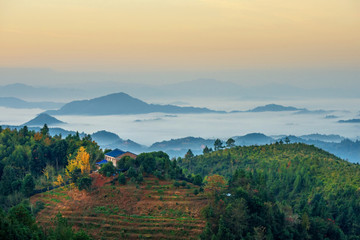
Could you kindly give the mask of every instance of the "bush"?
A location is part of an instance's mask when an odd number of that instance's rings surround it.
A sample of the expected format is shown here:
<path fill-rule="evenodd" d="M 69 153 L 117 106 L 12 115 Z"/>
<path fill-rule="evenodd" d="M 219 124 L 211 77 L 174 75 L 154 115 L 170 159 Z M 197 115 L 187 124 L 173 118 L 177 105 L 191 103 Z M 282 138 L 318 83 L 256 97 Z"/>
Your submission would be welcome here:
<path fill-rule="evenodd" d="M 92 184 L 92 180 L 91 177 L 82 177 L 77 180 L 77 184 L 76 184 L 79 190 L 85 190 L 89 191 Z"/>
<path fill-rule="evenodd" d="M 196 185 L 201 186 L 203 182 L 203 179 L 201 175 L 197 174 L 193 179 L 193 184 Z"/>
<path fill-rule="evenodd" d="M 125 169 L 130 168 L 130 167 L 135 165 L 135 163 L 134 159 L 129 156 L 125 156 L 121 158 L 117 163 L 117 168 L 121 169 Z"/>
<path fill-rule="evenodd" d="M 124 174 L 122 173 L 120 173 L 118 177 L 118 182 L 121 184 L 125 185 L 126 183 L 126 178 Z"/>
<path fill-rule="evenodd" d="M 37 213 L 41 211 L 41 210 L 45 208 L 45 203 L 41 201 L 37 201 L 35 204 L 35 207 L 33 209 L 33 214 L 36 215 L 37 215 Z"/>
<path fill-rule="evenodd" d="M 127 172 L 127 176 L 130 178 L 136 178 L 137 177 L 137 173 L 135 169 L 132 167 L 130 167 Z"/>
<path fill-rule="evenodd" d="M 99 173 L 103 175 L 103 176 L 107 176 L 108 177 L 116 173 L 116 170 L 113 164 L 111 163 L 113 162 L 109 162 L 105 164 L 104 164 L 99 171 Z"/>
<path fill-rule="evenodd" d="M 142 172 L 141 174 L 140 172 L 136 178 L 137 183 L 142 183 L 144 179 L 143 178 Z"/>
<path fill-rule="evenodd" d="M 157 177 L 157 178 L 163 180 L 161 179 L 165 179 L 164 178 L 162 174 L 159 170 L 157 170 L 154 172 L 154 176 Z"/>

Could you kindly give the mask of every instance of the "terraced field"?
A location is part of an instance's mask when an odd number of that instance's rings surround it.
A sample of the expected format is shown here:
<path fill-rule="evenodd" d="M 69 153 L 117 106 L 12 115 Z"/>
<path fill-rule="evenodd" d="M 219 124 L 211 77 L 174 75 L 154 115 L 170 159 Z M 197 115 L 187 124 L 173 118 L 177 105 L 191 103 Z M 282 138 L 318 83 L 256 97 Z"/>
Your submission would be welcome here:
<path fill-rule="evenodd" d="M 160 181 L 155 178 L 145 178 L 145 182 L 140 185 L 134 184 L 120 185 L 116 183 L 112 186 L 110 178 L 104 178 L 99 175 L 93 175 L 94 181 L 94 188 L 91 192 L 79 191 L 75 189 L 69 189 L 63 188 L 36 195 L 31 198 L 31 202 L 35 204 L 38 201 L 45 203 L 45 208 L 37 216 L 38 223 L 45 227 L 51 226 L 51 219 L 55 217 L 59 212 L 73 224 L 75 228 L 83 229 L 90 234 L 96 239 L 140 239 L 144 238 L 153 239 L 197 239 L 205 226 L 205 222 L 200 213 L 202 208 L 206 205 L 207 201 L 203 195 L 194 195 L 194 191 L 197 187 L 189 183 L 184 187 L 174 187 L 172 182 L 166 181 Z"/>

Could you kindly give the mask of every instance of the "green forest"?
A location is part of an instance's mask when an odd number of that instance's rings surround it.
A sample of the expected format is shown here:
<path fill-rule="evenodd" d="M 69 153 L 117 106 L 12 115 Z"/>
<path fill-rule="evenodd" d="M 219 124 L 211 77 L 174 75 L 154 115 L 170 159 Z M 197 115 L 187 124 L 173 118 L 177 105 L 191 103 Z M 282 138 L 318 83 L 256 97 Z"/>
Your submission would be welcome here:
<path fill-rule="evenodd" d="M 214 200 L 205 211 L 208 225 L 201 239 L 360 239 L 360 199 L 360 166 L 340 159 L 316 147 L 303 144 L 286 144 L 279 143 L 271 145 L 243 147 L 234 147 L 206 153 L 200 156 L 186 157 L 177 162 L 191 173 L 204 175 L 221 174 L 228 180 L 228 185 L 215 193 Z"/>
<path fill-rule="evenodd" d="M 183 158 L 171 159 L 163 152 L 140 153 L 135 160 L 127 156 L 120 159 L 115 167 L 110 163 L 104 164 L 98 172 L 105 177 L 110 177 L 121 185 L 130 184 L 141 185 L 146 177 L 155 177 L 160 180 L 172 181 L 175 187 L 186 187 L 188 182 L 198 186 L 194 191 L 193 195 L 207 199 L 207 205 L 201 211 L 203 217 L 206 221 L 206 226 L 199 239 L 269 239 L 360 239 L 360 166 L 346 161 L 313 146 L 299 143 L 291 144 L 287 141 L 263 146 L 235 146 L 233 141 L 227 141 L 227 148 L 219 147 L 219 143 L 215 144 L 215 152 L 208 148 L 202 155 L 194 156 L 190 150 Z M 86 232 L 75 230 L 60 214 L 53 219 L 52 229 L 44 230 L 36 223 L 35 216 L 43 207 L 40 202 L 34 205 L 30 204 L 29 197 L 39 192 L 62 186 L 74 187 L 84 191 L 92 191 L 92 180 L 90 173 L 96 169 L 96 161 L 104 159 L 104 151 L 87 135 L 81 139 L 78 134 L 66 136 L 49 136 L 49 128 L 45 125 L 40 132 L 29 131 L 26 126 L 18 130 L 0 129 L 0 239 L 90 239 Z"/>

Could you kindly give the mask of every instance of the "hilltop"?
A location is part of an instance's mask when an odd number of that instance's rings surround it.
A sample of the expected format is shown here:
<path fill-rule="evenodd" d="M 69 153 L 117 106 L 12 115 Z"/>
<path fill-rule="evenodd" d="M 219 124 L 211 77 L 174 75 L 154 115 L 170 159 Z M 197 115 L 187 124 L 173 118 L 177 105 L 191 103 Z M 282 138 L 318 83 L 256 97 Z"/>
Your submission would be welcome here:
<path fill-rule="evenodd" d="M 48 126 L 55 125 L 59 125 L 64 124 L 66 123 L 59 120 L 54 117 L 53 117 L 48 114 L 44 113 L 43 113 L 41 114 L 40 114 L 33 119 L 23 124 L 23 126 L 42 126 L 45 124 L 47 124 Z"/>
<path fill-rule="evenodd" d="M 315 147 L 303 144 L 278 144 L 262 146 L 236 147 L 221 150 L 194 157 L 188 157 L 178 161 L 180 165 L 188 169 L 190 173 L 210 176 L 214 174 L 224 175 L 229 181 L 228 187 L 224 187 L 215 200 L 208 206 L 207 226 L 203 233 L 204 239 L 228 239 L 242 239 L 246 237 L 253 239 L 260 234 L 266 235 L 268 239 L 305 239 L 330 239 L 337 240 L 356 239 L 360 233 L 357 227 L 360 222 L 359 209 L 360 165 L 350 163 L 340 159 L 329 153 Z M 222 201 L 223 205 L 218 204 Z"/>
<path fill-rule="evenodd" d="M 305 109 L 301 109 L 294 107 L 289 106 L 285 106 L 274 104 L 268 104 L 268 105 L 256 107 L 256 108 L 247 111 L 250 112 L 266 112 L 268 111 L 273 112 L 290 111 L 296 111 L 303 110 Z"/>

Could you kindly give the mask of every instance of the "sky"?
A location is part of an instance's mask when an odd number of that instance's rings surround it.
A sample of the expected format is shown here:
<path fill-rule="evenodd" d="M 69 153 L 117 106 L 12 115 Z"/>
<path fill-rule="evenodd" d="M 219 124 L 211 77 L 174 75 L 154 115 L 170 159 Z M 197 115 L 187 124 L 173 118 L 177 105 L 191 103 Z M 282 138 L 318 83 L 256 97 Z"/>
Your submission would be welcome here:
<path fill-rule="evenodd" d="M 148 81 L 155 81 L 160 75 L 163 81 L 171 81 L 171 75 L 182 74 L 184 80 L 195 78 L 212 77 L 221 78 L 221 74 L 233 74 L 230 81 L 239 81 L 236 74 L 243 71 L 257 72 L 286 71 L 293 70 L 299 73 L 302 69 L 322 71 L 337 69 L 345 73 L 334 82 L 341 83 L 344 79 L 350 84 L 360 80 L 352 74 L 346 75 L 347 71 L 353 71 L 360 68 L 360 1 L 355 0 L 185 0 L 37 0 L 0 0 L 0 67 L 4 69 L 47 69 L 57 72 L 90 72 L 123 74 L 123 80 L 130 80 L 133 72 L 135 81 L 139 81 L 149 73 L 157 73 Z M 0 82 L 7 83 L 3 76 Z"/>

